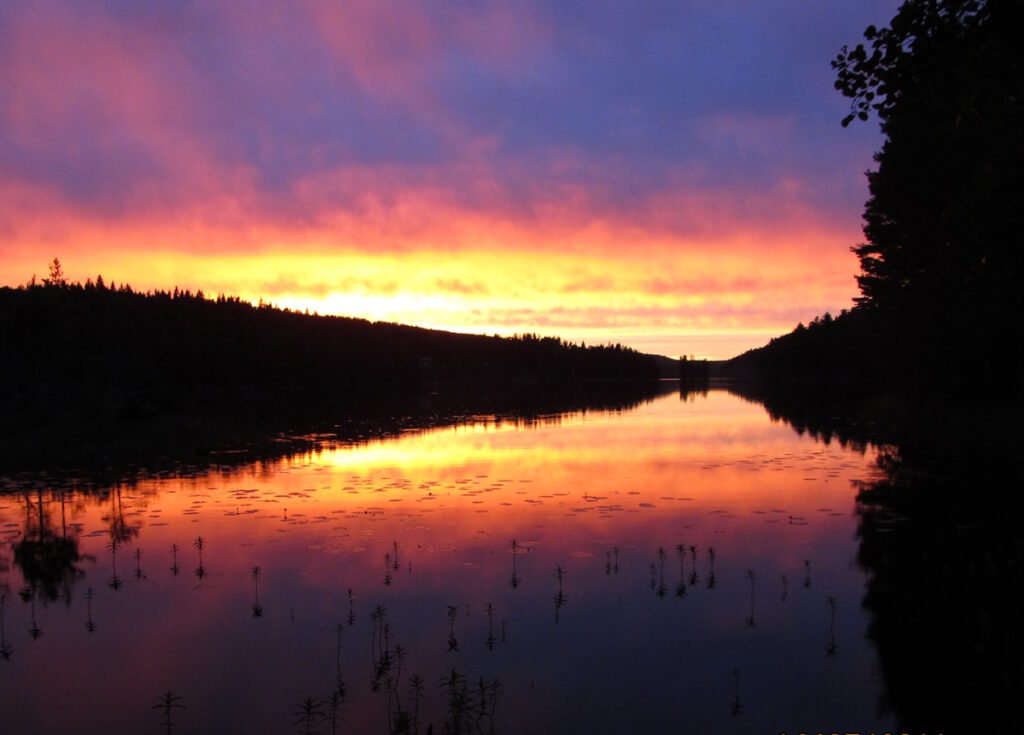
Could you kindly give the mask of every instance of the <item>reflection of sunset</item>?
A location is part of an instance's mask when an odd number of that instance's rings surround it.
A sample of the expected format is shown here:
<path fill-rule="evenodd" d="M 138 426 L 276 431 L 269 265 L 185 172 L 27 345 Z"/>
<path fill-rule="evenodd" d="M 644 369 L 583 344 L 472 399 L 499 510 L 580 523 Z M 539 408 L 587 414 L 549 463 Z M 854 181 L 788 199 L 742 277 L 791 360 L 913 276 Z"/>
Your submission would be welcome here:
<path fill-rule="evenodd" d="M 600 690 L 602 680 L 665 647 L 664 677 L 636 668 L 642 688 L 676 686 L 692 661 L 703 673 L 750 648 L 779 642 L 812 663 L 787 670 L 790 709 L 803 713 L 808 689 L 823 675 L 817 631 L 822 619 L 822 593 L 843 599 L 842 677 L 867 677 L 869 655 L 849 642 L 863 623 L 856 606 L 864 581 L 850 560 L 855 556 L 852 482 L 870 476 L 872 455 L 825 443 L 770 421 L 763 408 L 721 392 L 681 400 L 673 393 L 625 412 L 583 411 L 521 422 L 479 417 L 463 425 L 433 428 L 351 446 L 324 444 L 321 449 L 182 477 L 151 478 L 94 493 L 71 489 L 0 496 L 0 525 L 9 544 L 0 549 L 0 584 L 25 594 L 5 611 L 7 630 L 39 630 L 43 640 L 61 640 L 60 681 L 92 681 L 95 645 L 121 674 L 109 691 L 89 687 L 89 700 L 74 711 L 91 723 L 106 723 L 112 700 L 147 698 L 179 681 L 189 684 L 190 710 L 197 718 L 240 717 L 268 730 L 308 691 L 319 691 L 340 672 L 350 685 L 349 722 L 380 718 L 377 696 L 366 686 L 372 615 L 386 616 L 391 636 L 407 650 L 409 670 L 435 681 L 455 667 L 476 676 L 500 674 L 506 688 L 511 731 L 541 731 L 550 718 L 552 678 Z M 81 556 L 59 576 L 68 603 L 47 606 L 39 571 L 20 558 L 39 541 L 67 549 L 69 541 Z M 35 686 L 46 663 L 19 641 L 12 671 L 29 693 L 46 691 L 70 698 L 63 685 Z M 214 681 L 237 681 L 232 702 L 200 701 L 194 670 Z M 59 732 L 64 712 L 35 706 L 42 723 Z M 826 678 L 825 693 L 848 707 L 849 693 Z M 713 702 L 716 689 L 690 677 L 687 687 Z M 777 668 L 770 655 L 759 653 L 744 669 Z M 613 662 L 596 673 L 581 672 L 579 661 Z M 758 638 L 742 621 L 756 618 Z M 598 702 L 594 716 L 610 716 Z M 81 625 L 95 620 L 94 634 Z"/>
<path fill-rule="evenodd" d="M 821 507 L 843 515 L 850 511 L 850 484 L 868 471 L 869 458 L 838 446 L 824 446 L 794 435 L 788 427 L 769 423 L 762 408 L 713 391 L 706 399 L 680 404 L 672 396 L 623 416 L 598 412 L 567 414 L 552 423 L 539 422 L 530 427 L 492 420 L 409 433 L 403 437 L 321 449 L 229 473 L 176 480 L 144 481 L 120 494 L 130 522 L 142 527 L 146 539 L 167 534 L 161 522 L 186 517 L 198 533 L 281 540 L 292 534 L 314 533 L 320 545 L 337 553 L 362 552 L 395 541 L 420 549 L 483 543 L 498 546 L 532 528 L 562 528 L 546 545 L 565 544 L 564 552 L 604 553 L 599 540 L 619 537 L 620 545 L 643 544 L 645 538 L 678 536 L 680 525 L 704 524 L 720 515 L 746 534 L 760 534 L 799 519 L 821 516 Z M 801 534 L 828 533 L 828 525 L 815 524 Z M 109 517 L 115 498 L 110 498 L 100 512 Z M 378 560 L 370 554 L 365 562 L 374 567 Z"/>

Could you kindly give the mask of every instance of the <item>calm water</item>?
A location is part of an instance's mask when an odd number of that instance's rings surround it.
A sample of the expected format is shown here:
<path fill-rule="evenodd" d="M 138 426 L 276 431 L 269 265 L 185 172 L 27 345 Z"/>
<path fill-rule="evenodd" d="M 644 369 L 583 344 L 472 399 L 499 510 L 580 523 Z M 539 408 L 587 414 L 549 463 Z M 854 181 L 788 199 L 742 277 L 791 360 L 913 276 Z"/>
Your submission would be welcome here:
<path fill-rule="evenodd" d="M 408 731 L 459 732 L 875 732 L 893 729 L 862 604 L 867 576 L 857 563 L 856 483 L 875 476 L 874 454 L 818 441 L 770 419 L 763 408 L 726 393 L 694 397 L 664 396 L 630 411 L 571 413 L 527 423 L 488 419 L 196 475 L 153 478 L 115 487 L 9 479 L 0 498 L 0 593 L 3 597 L 0 672 L 0 731 L 23 733 L 165 732 L 168 713 L 177 733 L 385 732 L 408 725 Z M 172 709 L 158 707 L 167 691 Z"/>

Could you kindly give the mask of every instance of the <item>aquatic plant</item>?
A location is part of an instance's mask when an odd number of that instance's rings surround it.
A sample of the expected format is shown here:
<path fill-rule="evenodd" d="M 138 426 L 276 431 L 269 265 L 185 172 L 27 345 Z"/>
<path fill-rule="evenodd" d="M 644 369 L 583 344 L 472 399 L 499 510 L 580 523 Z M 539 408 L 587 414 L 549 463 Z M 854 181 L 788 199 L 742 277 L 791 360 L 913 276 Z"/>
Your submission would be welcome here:
<path fill-rule="evenodd" d="M 511 543 L 512 565 L 511 587 L 515 589 L 518 588 L 521 581 L 517 571 L 517 556 L 520 548 L 515 538 Z"/>
<path fill-rule="evenodd" d="M 663 547 L 658 547 L 657 554 L 659 569 L 658 583 L 655 590 L 658 597 L 663 599 L 667 591 L 664 578 L 664 568 L 666 557 L 666 553 Z"/>
<path fill-rule="evenodd" d="M 825 648 L 825 654 L 827 658 L 832 658 L 838 655 L 838 649 L 835 634 L 835 618 L 837 607 L 837 600 L 835 596 L 830 594 L 826 596 L 826 601 L 829 611 L 829 629 L 828 636 Z"/>
<path fill-rule="evenodd" d="M 424 695 L 424 680 L 418 675 L 412 675 L 409 680 L 409 693 L 412 700 L 412 720 L 411 724 L 413 734 L 418 733 L 419 717 L 420 704 Z"/>
<path fill-rule="evenodd" d="M 374 673 L 371 682 L 371 690 L 375 692 L 379 691 L 385 677 L 391 669 L 392 663 L 392 657 L 389 640 L 390 627 L 387 621 L 387 609 L 378 604 L 371 614 L 372 630 L 372 654 Z"/>
<path fill-rule="evenodd" d="M 120 545 L 120 540 L 116 537 L 112 537 L 110 541 L 106 544 L 106 548 L 111 552 L 111 563 L 112 573 L 107 585 L 117 592 L 122 585 L 122 580 L 118 577 L 116 567 L 116 557 L 117 551 Z"/>
<path fill-rule="evenodd" d="M 26 588 L 21 592 L 22 599 L 27 599 L 30 603 L 31 615 L 29 633 L 33 640 L 36 641 L 42 636 L 43 632 L 37 621 L 36 615 L 35 596 L 32 590 Z"/>
<path fill-rule="evenodd" d="M 203 579 L 207 572 L 203 562 L 203 551 L 205 547 L 205 542 L 202 536 L 198 536 L 193 544 L 198 552 L 199 563 L 197 567 L 194 571 L 196 576 L 201 580 Z"/>
<path fill-rule="evenodd" d="M 257 618 L 262 617 L 263 609 L 259 601 L 259 579 L 262 573 L 261 566 L 255 565 L 250 569 L 250 574 L 254 587 L 254 599 L 252 605 L 252 617 Z"/>
<path fill-rule="evenodd" d="M 89 587 L 85 595 L 86 601 L 86 610 L 87 614 L 86 623 L 86 627 L 89 633 L 93 633 L 95 631 L 96 627 L 92 617 L 91 603 L 93 596 L 93 589 Z"/>
<path fill-rule="evenodd" d="M 135 577 L 138 581 L 146 577 L 141 567 L 141 559 L 142 553 L 140 548 L 137 548 L 135 552 L 136 566 L 135 573 Z"/>
<path fill-rule="evenodd" d="M 477 733 L 483 733 L 483 720 L 487 720 L 487 733 L 495 733 L 494 720 L 497 708 L 497 703 L 502 691 L 500 680 L 496 678 L 486 680 L 480 676 L 476 692 L 475 713 L 476 717 L 474 723 Z"/>
<path fill-rule="evenodd" d="M 293 713 L 295 727 L 302 728 L 302 732 L 306 735 L 314 735 L 315 732 L 313 728 L 315 723 L 323 718 L 324 714 L 322 710 L 323 703 L 313 697 L 306 697 L 301 702 L 298 709 Z"/>
<path fill-rule="evenodd" d="M 7 600 L 7 595 L 5 593 L 0 596 L 0 658 L 6 661 L 9 661 L 13 652 L 12 647 L 6 638 L 5 621 L 5 612 Z"/>
<path fill-rule="evenodd" d="M 565 571 L 561 565 L 557 565 L 555 572 L 555 575 L 558 581 L 558 590 L 554 597 L 555 613 L 555 622 L 558 623 L 560 616 L 560 609 L 565 605 L 567 600 L 563 588 L 563 582 Z"/>
<path fill-rule="evenodd" d="M 756 574 L 752 569 L 747 569 L 747 575 L 750 581 L 750 610 L 746 622 L 747 627 L 754 627 L 756 624 L 754 609 L 755 586 Z"/>
<path fill-rule="evenodd" d="M 338 689 L 344 694 L 344 689 L 342 684 L 341 671 L 342 635 L 344 631 L 344 626 L 341 622 L 334 627 L 337 635 L 336 654 L 336 669 L 337 679 L 339 683 Z"/>
<path fill-rule="evenodd" d="M 740 697 L 739 685 L 741 674 L 737 668 L 733 668 L 732 672 L 734 683 L 733 701 L 731 711 L 732 716 L 737 716 L 743 713 L 743 708 Z"/>
<path fill-rule="evenodd" d="M 489 601 L 486 605 L 486 613 L 488 620 L 488 634 L 485 640 L 485 644 L 488 649 L 493 651 L 496 644 L 493 621 L 495 611 L 492 603 Z"/>
<path fill-rule="evenodd" d="M 457 639 L 455 635 L 454 627 L 458 612 L 458 607 L 455 605 L 447 605 L 447 615 L 449 622 L 448 652 L 457 652 L 459 649 Z"/>
<path fill-rule="evenodd" d="M 173 717 L 174 710 L 179 709 L 186 709 L 185 705 L 181 704 L 182 696 L 178 695 L 172 690 L 169 690 L 159 697 L 157 704 L 153 705 L 152 709 L 160 711 L 161 715 L 160 725 L 168 735 L 171 733 L 174 726 Z"/>
<path fill-rule="evenodd" d="M 341 708 L 344 700 L 345 692 L 339 687 L 335 687 L 327 696 L 325 700 L 327 711 L 323 717 L 330 723 L 331 729 L 331 735 L 336 735 L 339 722 L 342 719 L 341 714 Z"/>
<path fill-rule="evenodd" d="M 448 676 L 443 677 L 441 681 L 441 688 L 444 699 L 445 709 L 444 731 L 448 735 L 461 735 L 465 732 L 470 732 L 473 724 L 470 699 L 467 689 L 465 676 L 461 675 L 453 668 Z"/>

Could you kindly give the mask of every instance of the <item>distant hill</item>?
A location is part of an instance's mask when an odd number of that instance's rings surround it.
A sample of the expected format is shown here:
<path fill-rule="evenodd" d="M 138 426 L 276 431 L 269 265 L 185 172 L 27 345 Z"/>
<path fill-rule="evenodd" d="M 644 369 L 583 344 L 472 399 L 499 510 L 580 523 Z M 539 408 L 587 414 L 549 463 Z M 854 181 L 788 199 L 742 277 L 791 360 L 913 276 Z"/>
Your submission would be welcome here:
<path fill-rule="evenodd" d="M 909 324 L 894 319 L 885 311 L 859 306 L 836 317 L 827 314 L 772 340 L 767 344 L 726 361 L 722 367 L 723 374 L 763 393 L 793 390 L 807 391 L 822 390 L 861 395 L 891 393 L 1021 402 L 1024 395 L 1024 377 L 1012 338 L 1004 345 L 994 342 L 984 352 L 970 353 L 951 336 L 945 344 L 941 340 L 943 322 Z M 991 353 L 1005 353 L 994 360 Z"/>
<path fill-rule="evenodd" d="M 313 315 L 267 306 L 255 306 L 232 297 L 209 298 L 186 291 L 136 293 L 129 287 L 111 288 L 99 283 L 34 285 L 0 291 L 0 410 L 22 416 L 149 413 L 215 405 L 229 411 L 246 404 L 267 408 L 288 401 L 327 400 L 361 401 L 374 393 L 403 390 L 436 383 L 553 385 L 586 381 L 642 381 L 659 379 L 664 368 L 659 359 L 619 345 L 583 346 L 533 334 L 509 338 L 462 334 L 342 317 Z"/>

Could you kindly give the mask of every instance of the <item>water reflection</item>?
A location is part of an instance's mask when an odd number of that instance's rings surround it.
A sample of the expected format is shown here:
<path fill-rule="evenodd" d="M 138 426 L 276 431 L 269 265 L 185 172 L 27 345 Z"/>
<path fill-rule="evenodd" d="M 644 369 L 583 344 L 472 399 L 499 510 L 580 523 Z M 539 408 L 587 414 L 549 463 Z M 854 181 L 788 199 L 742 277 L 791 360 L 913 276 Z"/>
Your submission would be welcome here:
<path fill-rule="evenodd" d="M 875 405 L 841 404 L 804 400 L 792 395 L 763 396 L 773 417 L 825 442 L 836 440 L 849 447 L 876 443 L 876 476 L 857 485 L 858 563 L 867 571 L 867 585 L 860 599 L 869 616 L 869 636 L 877 648 L 884 686 L 881 710 L 893 716 L 900 732 L 999 732 L 1018 717 L 1018 695 L 1024 688 L 1024 637 L 1016 591 L 1024 584 L 1024 550 L 1020 530 L 1024 515 L 1020 446 L 1024 438 L 1014 406 L 915 404 L 905 399 Z M 847 655 L 849 646 L 836 631 L 850 610 L 835 593 L 826 595 L 828 618 L 825 653 L 829 659 Z M 811 560 L 805 561 L 804 588 L 811 588 Z M 823 576 L 815 559 L 815 582 Z"/>
<path fill-rule="evenodd" d="M 685 729 L 707 732 L 885 730 L 893 719 L 876 711 L 882 692 L 865 616 L 855 605 L 823 609 L 823 599 L 860 600 L 866 579 L 856 565 L 855 483 L 876 474 L 871 453 L 823 443 L 770 420 L 759 406 L 713 390 L 683 401 L 672 395 L 622 411 L 580 411 L 528 422 L 482 419 L 358 443 L 319 441 L 301 445 L 301 451 L 176 475 L 159 473 L 99 489 L 70 478 L 27 495 L 16 480 L 0 499 L 0 523 L 13 551 L 27 539 L 73 539 L 78 555 L 50 586 L 0 605 L 2 644 L 17 630 L 45 629 L 30 646 L 14 646 L 1 664 L 5 720 L 18 732 L 104 732 L 172 725 L 179 731 L 239 731 L 478 732 L 659 731 Z M 0 589 L 31 589 L 31 575 L 20 562 L 0 568 Z M 776 595 L 773 580 L 805 579 L 800 585 Z M 830 646 L 843 655 L 822 656 L 822 623 Z M 76 705 L 67 710 L 47 705 L 56 698 Z"/>
<path fill-rule="evenodd" d="M 13 545 L 13 562 L 20 569 L 25 587 L 21 593 L 23 598 L 40 598 L 50 602 L 62 599 L 70 603 L 73 587 L 86 573 L 77 565 L 83 560 L 77 536 L 73 531 L 69 536 L 67 524 L 66 494 L 62 489 L 56 492 L 56 502 L 45 503 L 43 490 L 38 487 L 32 495 L 23 495 L 25 506 L 25 521 L 20 540 Z M 52 503 L 58 505 L 60 514 L 60 527 L 59 534 L 54 528 L 50 513 Z"/>

